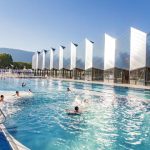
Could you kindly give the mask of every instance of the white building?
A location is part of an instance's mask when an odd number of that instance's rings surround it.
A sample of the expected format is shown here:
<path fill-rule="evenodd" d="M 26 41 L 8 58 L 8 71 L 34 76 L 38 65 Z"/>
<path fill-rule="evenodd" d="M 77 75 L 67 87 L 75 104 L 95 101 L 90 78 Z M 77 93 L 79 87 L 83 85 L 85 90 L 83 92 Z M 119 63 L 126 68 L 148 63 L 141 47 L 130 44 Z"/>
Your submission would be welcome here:
<path fill-rule="evenodd" d="M 54 68 L 54 53 L 55 49 L 53 48 L 51 48 L 50 51 L 50 70 Z"/>
<path fill-rule="evenodd" d="M 72 42 L 71 43 L 71 61 L 70 70 L 72 70 L 76 68 L 77 54 L 77 47 L 78 45 Z"/>
<path fill-rule="evenodd" d="M 105 39 L 104 54 L 104 70 L 110 69 L 116 67 L 115 64 L 116 60 L 115 62 L 116 54 L 116 39 L 107 34 L 105 34 Z"/>
<path fill-rule="evenodd" d="M 104 80 L 105 82 L 116 83 L 128 83 L 129 81 L 129 71 L 125 69 L 121 68 L 120 69 L 117 65 L 117 55 L 118 53 L 116 45 L 117 40 L 109 35 L 107 34 L 105 34 L 105 39 L 104 56 Z"/>
<path fill-rule="evenodd" d="M 49 70 L 50 68 L 50 50 L 46 50 L 45 55 L 45 69 Z"/>
<path fill-rule="evenodd" d="M 59 49 L 59 70 L 63 69 L 63 55 L 65 47 L 64 46 L 60 46 Z"/>
<path fill-rule="evenodd" d="M 150 79 L 150 60 L 149 62 L 150 54 L 150 35 L 146 33 L 135 28 L 131 27 L 130 34 L 130 83 L 132 84 L 149 85 Z"/>
<path fill-rule="evenodd" d="M 141 31 L 137 29 L 131 27 L 130 44 L 130 70 L 138 69 L 141 68 L 146 67 L 146 54 L 147 48 L 146 50 L 147 37 L 147 33 Z"/>
<path fill-rule="evenodd" d="M 94 67 L 94 59 L 93 54 L 94 46 L 94 42 L 87 39 L 85 39 L 85 80 L 101 80 L 102 82 L 103 78 L 103 70 L 98 68 Z"/>
<path fill-rule="evenodd" d="M 86 38 L 85 41 L 85 70 L 86 70 L 93 67 L 93 48 L 94 44 L 93 46 L 94 42 L 91 41 Z"/>
<path fill-rule="evenodd" d="M 37 70 L 38 68 L 38 63 L 39 53 L 41 52 L 36 51 L 32 57 L 32 69 Z"/>
<path fill-rule="evenodd" d="M 42 50 L 40 53 L 38 59 L 39 57 L 38 62 L 38 69 L 43 70 L 45 69 L 45 57 L 47 50 Z"/>

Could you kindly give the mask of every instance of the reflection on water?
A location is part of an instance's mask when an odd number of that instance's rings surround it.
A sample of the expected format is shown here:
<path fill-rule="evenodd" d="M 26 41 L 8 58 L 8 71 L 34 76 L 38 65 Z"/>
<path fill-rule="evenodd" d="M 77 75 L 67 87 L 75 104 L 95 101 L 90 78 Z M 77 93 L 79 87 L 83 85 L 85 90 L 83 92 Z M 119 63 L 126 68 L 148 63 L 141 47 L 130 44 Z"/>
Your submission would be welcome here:
<path fill-rule="evenodd" d="M 34 93 L 35 91 L 33 98 L 25 98 L 15 104 L 13 106 L 21 109 L 7 119 L 6 126 L 10 126 L 10 118 L 16 128 L 14 133 L 11 127 L 10 131 L 14 137 L 33 150 L 39 149 L 46 150 L 52 149 L 55 150 L 81 150 L 95 150 L 102 149 L 100 150 L 133 149 L 150 149 L 150 115 L 149 111 L 150 107 L 150 103 L 149 99 L 145 99 L 146 92 L 125 88 L 114 88 L 107 86 L 68 82 L 57 81 L 37 80 L 31 80 L 29 85 Z M 88 103 L 81 103 L 82 114 L 78 116 L 68 116 L 65 111 L 65 109 L 73 109 L 73 103 L 75 99 L 82 101 L 88 99 Z M 73 92 L 67 92 L 67 87 L 71 88 Z M 18 86 L 16 82 L 14 88 Z M 14 82 L 10 80 L 9 82 Z"/>

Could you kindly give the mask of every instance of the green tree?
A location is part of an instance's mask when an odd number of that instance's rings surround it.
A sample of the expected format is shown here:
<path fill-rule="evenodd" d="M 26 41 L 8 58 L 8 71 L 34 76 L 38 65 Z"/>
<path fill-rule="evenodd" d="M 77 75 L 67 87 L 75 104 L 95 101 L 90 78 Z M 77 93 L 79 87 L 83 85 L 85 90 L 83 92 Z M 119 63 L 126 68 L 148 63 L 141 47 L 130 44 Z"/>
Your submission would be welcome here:
<path fill-rule="evenodd" d="M 14 62 L 13 64 L 13 68 L 16 69 L 22 69 L 26 68 L 27 69 L 31 69 L 32 68 L 32 64 L 31 63 L 21 62 Z"/>
<path fill-rule="evenodd" d="M 13 63 L 13 60 L 11 55 L 10 54 L 2 53 L 0 55 L 0 68 L 7 69 L 5 68 L 10 68 Z"/>

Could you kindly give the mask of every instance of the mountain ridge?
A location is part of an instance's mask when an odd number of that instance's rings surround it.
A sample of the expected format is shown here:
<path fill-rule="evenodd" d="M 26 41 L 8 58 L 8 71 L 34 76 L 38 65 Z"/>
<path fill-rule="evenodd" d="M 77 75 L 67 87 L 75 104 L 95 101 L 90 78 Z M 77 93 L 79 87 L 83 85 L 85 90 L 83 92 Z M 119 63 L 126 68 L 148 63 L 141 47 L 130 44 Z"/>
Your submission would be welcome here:
<path fill-rule="evenodd" d="M 32 55 L 35 53 L 33 51 L 21 50 L 21 49 L 7 48 L 0 48 L 0 53 L 6 53 L 11 55 L 13 59 L 14 62 L 32 62 Z"/>

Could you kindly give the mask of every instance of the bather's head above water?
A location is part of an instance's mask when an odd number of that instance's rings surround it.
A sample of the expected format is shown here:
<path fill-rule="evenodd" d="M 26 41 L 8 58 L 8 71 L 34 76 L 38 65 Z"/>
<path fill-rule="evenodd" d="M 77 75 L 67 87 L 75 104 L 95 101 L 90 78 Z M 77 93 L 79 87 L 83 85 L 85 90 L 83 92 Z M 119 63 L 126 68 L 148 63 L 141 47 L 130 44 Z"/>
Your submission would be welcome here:
<path fill-rule="evenodd" d="M 22 87 L 26 86 L 26 83 L 23 82 L 22 85 Z"/>
<path fill-rule="evenodd" d="M 75 106 L 74 110 L 75 108 L 75 112 L 79 112 L 79 107 L 77 106 Z"/>
<path fill-rule="evenodd" d="M 71 91 L 69 87 L 67 89 L 68 92 Z"/>
<path fill-rule="evenodd" d="M 19 91 L 16 91 L 16 95 L 19 96 Z"/>
<path fill-rule="evenodd" d="M 82 113 L 79 111 L 79 107 L 77 106 L 75 106 L 73 112 L 72 110 L 70 111 L 67 110 L 67 114 L 70 115 L 80 115 Z"/>
<path fill-rule="evenodd" d="M 0 98 L 0 102 L 3 102 L 4 100 L 4 95 L 1 95 Z"/>
<path fill-rule="evenodd" d="M 32 93 L 31 89 L 27 90 Z"/>

